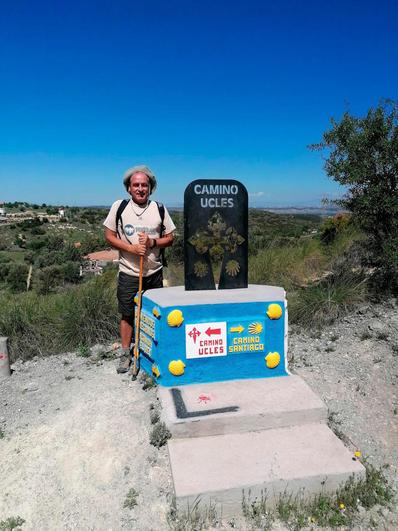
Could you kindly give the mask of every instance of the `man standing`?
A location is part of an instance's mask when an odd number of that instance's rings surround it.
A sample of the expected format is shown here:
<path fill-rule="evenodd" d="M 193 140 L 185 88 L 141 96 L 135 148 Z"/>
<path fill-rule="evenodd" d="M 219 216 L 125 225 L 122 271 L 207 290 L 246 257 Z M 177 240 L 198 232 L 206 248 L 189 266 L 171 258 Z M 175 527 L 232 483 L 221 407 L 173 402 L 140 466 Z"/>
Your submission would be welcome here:
<path fill-rule="evenodd" d="M 131 363 L 131 353 L 130 349 L 133 338 L 134 328 L 134 298 L 138 291 L 140 265 L 140 256 L 144 256 L 143 281 L 143 290 L 163 287 L 162 258 L 162 249 L 172 245 L 175 226 L 164 206 L 148 198 L 156 189 L 156 177 L 147 166 L 141 165 L 128 169 L 124 175 L 123 182 L 127 192 L 132 196 L 129 201 L 117 200 L 112 206 L 104 222 L 105 230 L 105 238 L 110 245 L 119 250 L 119 271 L 117 293 L 119 313 L 121 313 L 120 330 L 122 346 L 122 354 L 117 372 L 124 373 L 128 371 Z"/>

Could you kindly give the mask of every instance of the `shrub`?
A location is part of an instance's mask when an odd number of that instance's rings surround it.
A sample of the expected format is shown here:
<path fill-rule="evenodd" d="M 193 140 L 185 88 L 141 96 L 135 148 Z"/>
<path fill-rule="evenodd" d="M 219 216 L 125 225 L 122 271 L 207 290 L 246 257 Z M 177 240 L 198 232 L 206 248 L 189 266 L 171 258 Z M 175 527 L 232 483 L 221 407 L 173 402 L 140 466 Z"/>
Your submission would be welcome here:
<path fill-rule="evenodd" d="M 79 344 L 77 351 L 77 355 L 81 357 L 89 357 L 91 353 L 90 348 L 88 345 L 84 344 Z"/>
<path fill-rule="evenodd" d="M 168 439 L 171 437 L 171 433 L 167 428 L 164 422 L 160 422 L 155 424 L 152 430 L 150 437 L 150 444 L 158 448 L 162 447 L 166 444 Z"/>
<path fill-rule="evenodd" d="M 289 301 L 289 317 L 291 322 L 303 325 L 305 327 L 309 328 L 313 327 L 320 328 L 325 325 L 333 323 L 337 319 L 345 314 L 354 307 L 365 300 L 366 294 L 366 285 L 363 279 L 348 274 L 344 276 L 333 275 L 323 281 L 311 285 L 293 293 Z"/>
<path fill-rule="evenodd" d="M 325 244 L 329 244 L 333 242 L 339 234 L 340 234 L 346 229 L 348 224 L 350 220 L 350 216 L 345 213 L 339 213 L 334 216 L 326 218 L 322 224 L 320 228 L 320 232 L 319 234 L 321 242 Z"/>
<path fill-rule="evenodd" d="M 144 372 L 142 372 L 139 377 L 139 381 L 142 385 L 142 389 L 145 391 L 149 390 L 153 388 L 157 385 L 154 379 L 149 375 Z"/>
<path fill-rule="evenodd" d="M 128 492 L 126 496 L 126 498 L 123 505 L 123 508 L 133 509 L 134 507 L 138 505 L 137 499 L 139 494 L 138 493 L 134 488 L 131 488 Z"/>
<path fill-rule="evenodd" d="M 9 263 L 1 263 L 0 266 L 0 281 L 5 281 L 10 271 L 10 267 L 11 267 Z"/>
<path fill-rule="evenodd" d="M 24 262 L 30 265 L 34 263 L 34 254 L 32 251 L 28 251 L 24 253 Z"/>
<path fill-rule="evenodd" d="M 78 283 L 81 279 L 80 274 L 80 264 L 72 261 L 68 261 L 63 264 L 61 269 L 62 273 L 63 280 L 66 282 L 74 283 Z"/>
<path fill-rule="evenodd" d="M 151 409 L 150 412 L 150 421 L 153 426 L 159 422 L 160 422 L 160 412 L 155 409 Z"/>
<path fill-rule="evenodd" d="M 77 283 L 81 281 L 80 272 L 80 264 L 71 261 L 67 261 L 61 265 L 51 265 L 47 267 L 44 267 L 38 271 L 35 277 L 35 281 L 34 286 L 37 292 L 41 294 L 48 294 L 50 291 L 54 290 L 63 285 L 67 282 L 72 283 Z"/>
<path fill-rule="evenodd" d="M 71 244 L 66 244 L 62 252 L 62 257 L 64 261 L 80 262 L 82 259 L 82 253 L 80 248 L 76 248 L 75 245 Z"/>
<path fill-rule="evenodd" d="M 63 344 L 66 349 L 74 348 L 80 343 L 91 344 L 96 342 L 101 343 L 117 336 L 118 320 L 116 305 L 116 298 L 114 276 L 113 272 L 111 271 L 96 278 L 79 288 L 72 289 L 64 299 L 64 317 L 60 326 L 60 332 L 63 338 Z M 76 342 L 76 336 L 80 338 Z"/>
<path fill-rule="evenodd" d="M 42 239 L 36 238 L 34 238 L 27 243 L 26 247 L 31 250 L 34 251 L 36 251 L 45 247 L 46 247 L 46 241 Z"/>
<path fill-rule="evenodd" d="M 91 280 L 81 287 L 74 287 L 64 293 L 41 295 L 34 292 L 12 295 L 5 293 L 0 294 L 0 330 L 2 335 L 9 337 L 10 359 L 14 361 L 19 358 L 28 359 L 36 355 L 47 355 L 77 349 L 80 343 L 88 345 L 99 342 L 104 342 L 114 339 L 118 333 L 118 318 L 116 304 L 116 296 L 115 275 L 111 272 Z"/>
<path fill-rule="evenodd" d="M 49 234 L 46 239 L 46 246 L 49 250 L 58 251 L 62 250 L 64 245 L 64 241 L 62 236 L 57 234 Z"/>
<path fill-rule="evenodd" d="M 43 294 L 48 294 L 52 289 L 58 285 L 61 278 L 61 270 L 60 266 L 54 265 L 50 265 L 39 270 L 35 278 L 34 286 L 38 293 Z"/>
<path fill-rule="evenodd" d="M 45 230 L 43 228 L 39 227 L 33 227 L 31 230 L 31 234 L 34 235 L 43 235 L 45 234 Z"/>
<path fill-rule="evenodd" d="M 27 283 L 28 267 L 24 264 L 14 264 L 9 267 L 9 271 L 6 278 L 7 284 L 11 290 L 11 291 L 15 292 L 19 292 L 26 291 Z"/>
<path fill-rule="evenodd" d="M 14 531 L 12 530 L 18 531 L 25 522 L 25 520 L 19 516 L 15 517 L 10 517 L 5 520 L 0 521 L 0 531 Z"/>

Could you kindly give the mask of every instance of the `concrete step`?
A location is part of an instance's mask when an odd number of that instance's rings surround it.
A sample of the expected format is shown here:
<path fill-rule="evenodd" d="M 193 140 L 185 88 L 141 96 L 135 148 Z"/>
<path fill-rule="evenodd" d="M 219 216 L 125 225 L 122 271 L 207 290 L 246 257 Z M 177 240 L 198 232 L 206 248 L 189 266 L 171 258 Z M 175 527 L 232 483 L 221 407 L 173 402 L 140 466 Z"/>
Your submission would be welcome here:
<path fill-rule="evenodd" d="M 192 506 L 198 496 L 203 504 L 213 503 L 228 517 L 240 514 L 243 488 L 247 495 L 250 488 L 252 499 L 266 492 L 271 504 L 285 491 L 294 494 L 303 491 L 306 496 L 321 492 L 333 492 L 353 474 L 359 478 L 366 472 L 360 462 L 353 460 L 352 454 L 325 424 L 307 424 L 305 425 L 256 432 L 240 433 L 184 439 L 170 439 L 168 447 L 178 509 L 186 509 L 187 505 Z"/>
<path fill-rule="evenodd" d="M 299 376 L 290 375 L 283 377 L 229 381 L 176 387 L 172 388 L 158 387 L 163 409 L 162 413 L 164 421 L 175 438 L 210 436 L 255 430 L 264 430 L 318 422 L 327 422 L 327 407 Z"/>

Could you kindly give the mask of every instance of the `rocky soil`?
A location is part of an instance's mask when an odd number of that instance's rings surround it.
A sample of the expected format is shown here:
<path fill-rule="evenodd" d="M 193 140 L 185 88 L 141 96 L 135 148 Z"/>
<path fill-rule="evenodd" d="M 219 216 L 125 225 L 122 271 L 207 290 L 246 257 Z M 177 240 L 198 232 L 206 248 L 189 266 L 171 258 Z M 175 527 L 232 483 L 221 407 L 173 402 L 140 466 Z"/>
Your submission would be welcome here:
<path fill-rule="evenodd" d="M 143 390 L 141 384 L 115 373 L 116 359 L 102 359 L 109 347 L 96 346 L 88 359 L 73 353 L 13 364 L 13 376 L 1 382 L 0 405 L 0 521 L 17 514 L 24 519 L 23 530 L 161 530 L 170 528 L 169 512 L 172 501 L 172 486 L 166 446 L 158 449 L 150 445 L 150 406 L 157 403 L 155 389 Z M 395 301 L 381 305 L 364 307 L 322 332 L 304 333 L 296 327 L 290 330 L 291 371 L 301 375 L 329 406 L 331 426 L 352 450 L 358 449 L 375 467 L 384 467 L 384 472 L 396 494 L 398 489 L 398 310 Z M 376 506 L 370 511 L 360 511 L 355 525 L 357 530 L 377 529 L 398 530 L 398 514 L 396 499 L 389 508 Z M 219 522 L 215 527 L 242 529 L 250 527 L 242 518 L 231 522 Z M 132 488 L 136 496 L 127 496 Z M 277 522 L 274 529 L 283 529 Z"/>

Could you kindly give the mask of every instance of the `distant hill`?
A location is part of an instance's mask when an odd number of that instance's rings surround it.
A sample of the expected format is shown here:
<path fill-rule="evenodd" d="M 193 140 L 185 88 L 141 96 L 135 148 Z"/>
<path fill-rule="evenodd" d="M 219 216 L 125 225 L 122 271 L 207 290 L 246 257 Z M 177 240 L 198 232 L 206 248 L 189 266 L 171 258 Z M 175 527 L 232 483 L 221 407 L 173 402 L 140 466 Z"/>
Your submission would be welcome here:
<path fill-rule="evenodd" d="M 281 208 L 274 207 L 270 207 L 258 208 L 255 210 L 260 210 L 270 212 L 277 214 L 298 214 L 296 215 L 305 214 L 310 214 L 324 217 L 327 216 L 332 216 L 339 212 L 343 212 L 343 209 L 334 206 L 320 207 L 298 207 L 292 206 L 290 207 L 279 207 Z"/>
<path fill-rule="evenodd" d="M 333 216 L 338 212 L 342 212 L 341 208 L 333 206 L 323 207 L 299 206 L 289 206 L 287 207 L 251 207 L 251 210 L 265 211 L 277 214 L 310 214 L 324 217 L 327 216 Z M 80 208 L 104 209 L 109 211 L 110 206 L 101 205 L 96 206 L 84 207 Z M 183 206 L 176 206 L 168 205 L 168 209 L 172 211 L 183 211 Z"/>
<path fill-rule="evenodd" d="M 323 217 L 328 216 L 332 216 L 343 210 L 341 208 L 331 205 L 326 207 L 318 206 L 293 206 L 273 207 L 250 207 L 250 210 L 271 212 L 275 214 L 300 215 L 314 215 Z M 109 211 L 111 205 L 79 205 L 81 206 L 65 207 L 68 209 L 85 209 Z M 181 212 L 183 211 L 183 207 L 180 203 L 179 205 L 166 205 L 170 211 Z M 29 203 L 17 203 L 25 206 L 27 208 L 31 206 Z M 59 208 L 48 205 L 45 206 L 48 208 Z"/>

